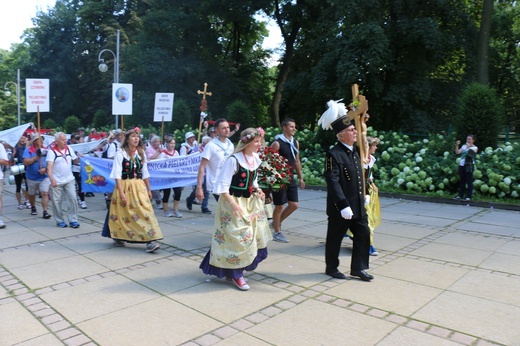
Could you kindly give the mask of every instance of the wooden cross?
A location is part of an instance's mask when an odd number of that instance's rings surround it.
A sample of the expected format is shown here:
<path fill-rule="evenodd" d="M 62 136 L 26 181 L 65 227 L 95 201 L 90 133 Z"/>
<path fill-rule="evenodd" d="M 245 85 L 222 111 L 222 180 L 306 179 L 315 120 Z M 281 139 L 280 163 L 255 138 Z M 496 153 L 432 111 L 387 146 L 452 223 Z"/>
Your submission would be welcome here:
<path fill-rule="evenodd" d="M 203 96 L 202 100 L 201 101 L 200 111 L 203 112 L 207 111 L 208 107 L 207 106 L 206 94 L 208 96 L 212 96 L 212 92 L 208 92 L 207 89 L 208 83 L 204 83 L 204 89 L 203 91 L 197 90 L 197 94 L 202 94 Z M 200 142 L 200 136 L 203 120 L 202 116 L 201 118 L 200 116 L 199 127 L 198 136 L 197 141 Z"/>
<path fill-rule="evenodd" d="M 347 114 L 348 118 L 355 121 L 355 125 L 357 132 L 357 141 L 359 150 L 359 154 L 362 166 L 363 176 L 364 179 L 364 167 L 365 159 L 368 153 L 368 146 L 366 128 L 363 118 L 365 114 L 368 110 L 368 102 L 364 96 L 359 93 L 358 85 L 354 84 L 352 87 L 352 99 L 353 101 L 351 105 L 352 110 L 349 110 Z M 367 186 L 363 183 L 364 192 Z"/>
<path fill-rule="evenodd" d="M 202 94 L 203 96 L 200 109 L 201 111 L 205 111 L 207 110 L 207 106 L 206 95 L 208 96 L 212 96 L 212 92 L 208 92 L 207 89 L 208 84 L 206 83 L 204 83 L 204 89 L 203 91 L 197 90 L 197 94 Z"/>

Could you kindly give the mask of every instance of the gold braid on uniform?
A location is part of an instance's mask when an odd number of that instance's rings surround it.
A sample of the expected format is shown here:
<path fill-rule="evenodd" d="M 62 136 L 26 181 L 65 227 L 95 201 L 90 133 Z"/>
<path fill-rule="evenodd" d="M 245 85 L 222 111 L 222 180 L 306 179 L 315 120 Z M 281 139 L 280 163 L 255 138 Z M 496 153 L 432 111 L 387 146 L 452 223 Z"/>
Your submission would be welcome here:
<path fill-rule="evenodd" d="M 332 171 L 333 163 L 333 158 L 329 156 L 330 157 L 327 157 L 325 165 L 325 171 Z"/>

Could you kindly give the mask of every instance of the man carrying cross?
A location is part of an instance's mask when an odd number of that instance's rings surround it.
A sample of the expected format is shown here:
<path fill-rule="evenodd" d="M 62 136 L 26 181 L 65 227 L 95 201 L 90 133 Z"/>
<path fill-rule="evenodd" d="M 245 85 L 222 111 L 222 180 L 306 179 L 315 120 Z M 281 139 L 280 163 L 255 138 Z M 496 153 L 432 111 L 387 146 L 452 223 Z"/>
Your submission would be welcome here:
<path fill-rule="evenodd" d="M 354 234 L 350 270 L 350 275 L 357 277 L 364 281 L 371 281 L 374 277 L 366 272 L 369 266 L 370 231 L 365 206 L 366 201 L 364 187 L 363 163 L 358 153 L 354 147 L 358 133 L 352 121 L 347 117 L 345 105 L 332 100 L 328 102 L 329 108 L 322 116 L 318 123 L 325 129 L 333 129 L 339 142 L 327 153 L 324 173 L 327 184 L 327 205 L 326 210 L 328 218 L 328 222 L 325 251 L 326 269 L 326 274 L 337 279 L 346 279 L 347 277 L 338 269 L 341 244 L 348 228 Z"/>

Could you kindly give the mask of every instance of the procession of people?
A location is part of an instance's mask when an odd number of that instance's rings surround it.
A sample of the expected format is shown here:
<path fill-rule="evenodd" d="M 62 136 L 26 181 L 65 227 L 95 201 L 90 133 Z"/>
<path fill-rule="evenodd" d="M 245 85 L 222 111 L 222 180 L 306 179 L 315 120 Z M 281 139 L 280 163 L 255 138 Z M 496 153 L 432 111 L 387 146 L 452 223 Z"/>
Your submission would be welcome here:
<path fill-rule="evenodd" d="M 298 207 L 298 188 L 306 188 L 300 160 L 300 146 L 295 136 L 297 123 L 290 117 L 281 121 L 282 133 L 276 136 L 269 147 L 288 163 L 290 183 L 266 196 L 263 189 L 271 190 L 272 186 L 261 186 L 258 179 L 262 162 L 258 152 L 269 146 L 265 141 L 263 128 L 248 128 L 242 131 L 236 144 L 228 137 L 239 130 L 241 124 L 235 124 L 234 132 L 230 130 L 230 124 L 224 117 L 213 121 L 211 129 L 205 120 L 202 140 L 199 144 L 194 131 L 185 132 L 183 143 L 177 147 L 174 136 L 168 135 L 164 140 L 153 132 L 146 142 L 138 127 L 124 131 L 119 129 L 105 133 L 99 133 L 93 128 L 88 135 L 83 128 L 70 135 L 60 132 L 55 134 L 52 143 L 45 145 L 42 137 L 38 132 L 22 133 L 13 156 L 24 164 L 23 173 L 14 171 L 18 209 L 30 209 L 32 215 L 38 215 L 36 196 L 41 196 L 42 217 L 49 220 L 53 215 L 57 228 L 80 228 L 79 208 L 86 209 L 85 196 L 95 196 L 89 186 L 84 186 L 80 173 L 84 168 L 84 163 L 79 164 L 81 158 L 112 160 L 110 172 L 100 174 L 113 181 L 113 188 L 103 189 L 108 212 L 100 235 L 112 240 L 115 247 L 122 247 L 132 244 L 144 244 L 147 254 L 158 251 L 163 234 L 155 209 L 163 211 L 160 216 L 182 218 L 180 202 L 183 189 L 187 187 L 192 190 L 186 201 L 187 209 L 191 211 L 193 204 L 202 204 L 202 214 L 213 214 L 208 208 L 209 196 L 213 196 L 217 204 L 214 219 L 213 235 L 208 241 L 209 250 L 199 267 L 205 274 L 227 279 L 244 292 L 251 288 L 244 278 L 244 271 L 253 271 L 268 255 L 268 241 L 273 240 L 283 243 L 289 242 L 281 230 L 282 224 Z M 369 196 L 377 192 L 372 175 L 365 176 L 363 167 L 369 171 L 376 159 L 371 155 L 376 151 L 358 153 L 354 144 L 357 140 L 355 124 L 335 103 L 334 114 L 330 119 L 331 104 L 320 120 L 322 127 L 333 129 L 339 143 L 328 152 L 324 173 L 328 188 L 327 213 L 329 220 L 325 248 L 325 274 L 337 279 L 346 279 L 345 275 L 339 271 L 339 249 L 347 231 L 353 241 L 353 246 L 350 275 L 370 282 L 374 277 L 369 273 L 369 253 L 373 248 L 373 227 L 370 227 Z M 193 185 L 184 186 L 177 184 L 153 186 L 149 166 L 163 160 L 187 158 L 191 156 L 200 160 L 193 172 Z M 89 143 L 97 144 L 86 152 L 75 150 L 75 145 Z M 0 165 L 13 165 L 15 161 L 9 162 L 0 149 Z M 0 229 L 7 226 L 0 218 Z M 170 212 L 170 195 L 174 201 Z M 364 162 L 365 155 L 373 162 Z M 265 206 L 274 202 L 274 209 Z M 365 183 L 371 194 L 365 191 Z M 52 216 L 48 211 L 52 205 Z"/>

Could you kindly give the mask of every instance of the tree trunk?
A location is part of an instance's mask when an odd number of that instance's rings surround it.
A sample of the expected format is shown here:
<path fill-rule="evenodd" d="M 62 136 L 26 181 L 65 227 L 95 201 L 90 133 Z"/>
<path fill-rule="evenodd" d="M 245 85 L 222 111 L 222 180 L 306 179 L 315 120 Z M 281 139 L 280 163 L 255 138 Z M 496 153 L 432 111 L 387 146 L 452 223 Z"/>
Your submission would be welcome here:
<path fill-rule="evenodd" d="M 477 82 L 484 85 L 489 85 L 489 48 L 490 34 L 493 12 L 494 0 L 484 0 L 483 5 L 482 15 L 479 35 L 477 55 Z"/>

